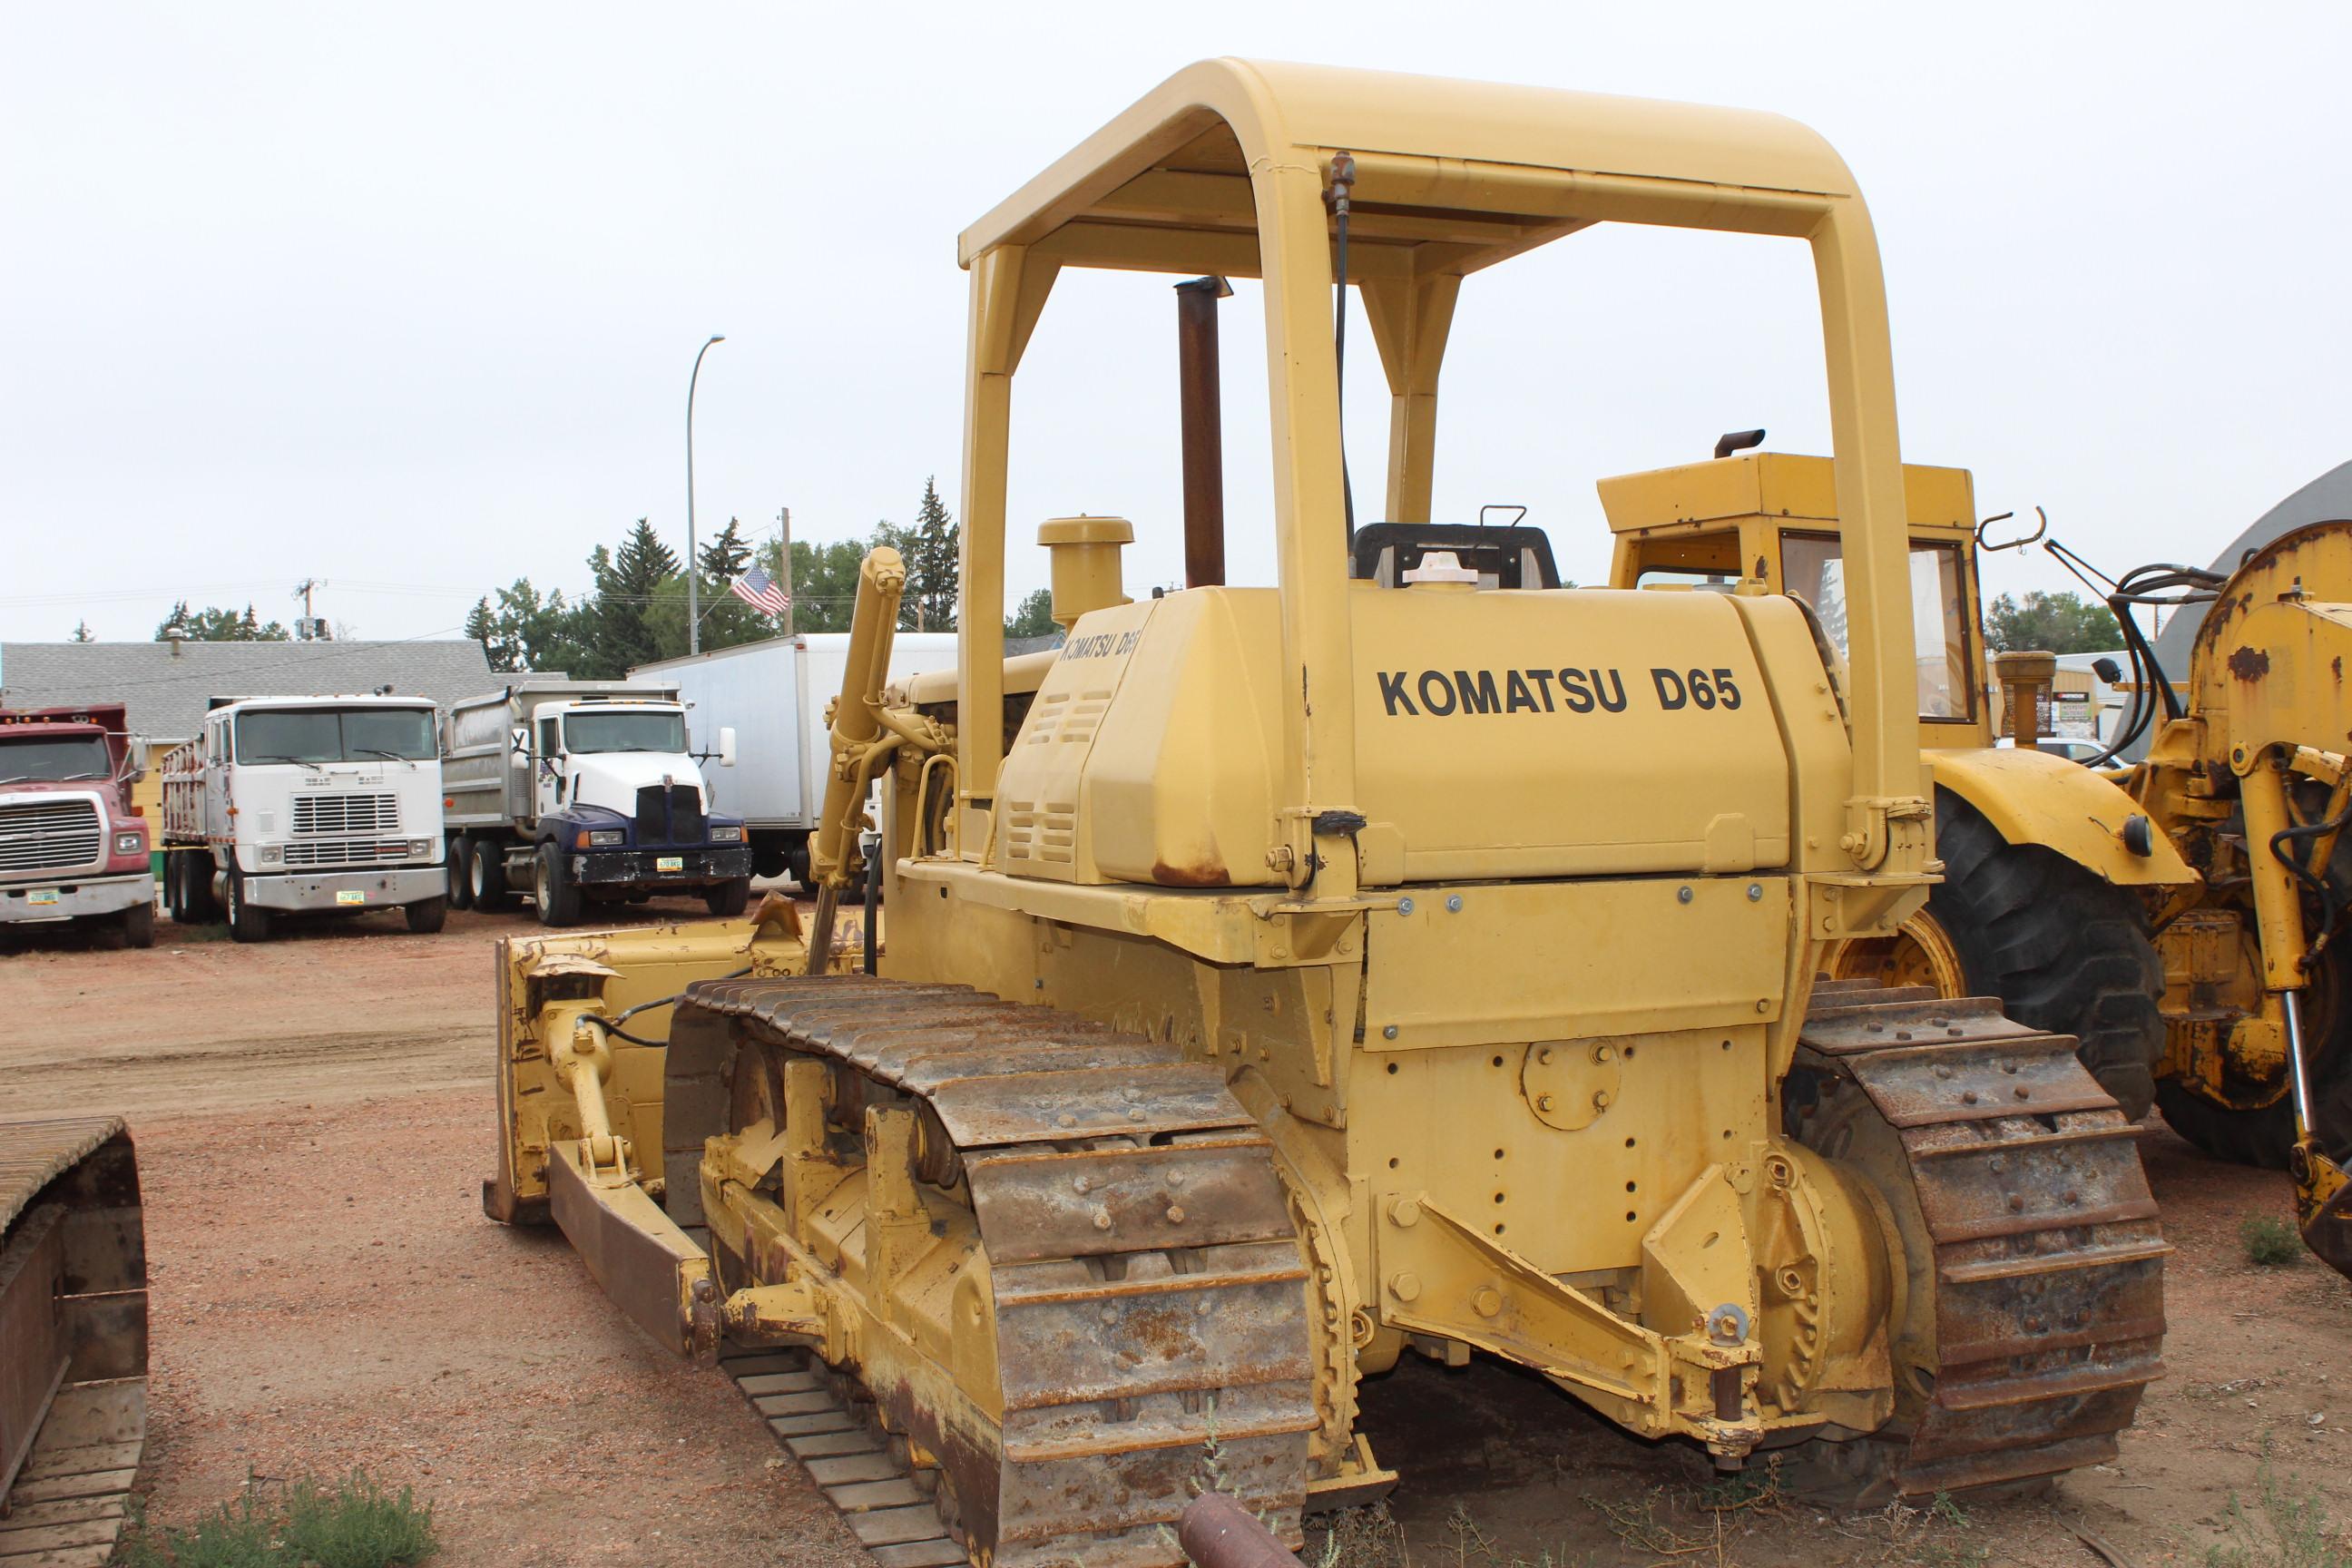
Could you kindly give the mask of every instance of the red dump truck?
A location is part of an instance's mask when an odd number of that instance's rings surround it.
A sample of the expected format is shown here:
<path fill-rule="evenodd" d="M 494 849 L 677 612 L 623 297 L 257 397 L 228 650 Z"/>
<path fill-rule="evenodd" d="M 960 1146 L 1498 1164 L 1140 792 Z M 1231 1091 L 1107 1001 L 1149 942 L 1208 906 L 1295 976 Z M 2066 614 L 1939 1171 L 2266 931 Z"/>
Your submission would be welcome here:
<path fill-rule="evenodd" d="M 137 772 L 131 765 L 124 707 L 115 704 L 0 710 L 0 924 L 86 923 L 121 944 L 144 948 L 152 944 L 154 910 L 148 825 L 131 803 L 131 787 Z"/>

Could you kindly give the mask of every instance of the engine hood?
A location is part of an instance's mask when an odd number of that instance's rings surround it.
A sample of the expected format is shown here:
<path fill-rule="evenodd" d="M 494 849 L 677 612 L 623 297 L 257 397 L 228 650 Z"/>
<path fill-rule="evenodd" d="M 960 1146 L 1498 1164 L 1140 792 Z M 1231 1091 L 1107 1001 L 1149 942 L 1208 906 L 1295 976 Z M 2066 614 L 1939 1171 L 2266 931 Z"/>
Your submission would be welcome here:
<path fill-rule="evenodd" d="M 602 807 L 625 817 L 635 816 L 639 789 L 667 784 L 694 786 L 707 812 L 709 795 L 693 759 L 681 753 L 595 752 L 567 757 L 565 766 L 572 784 L 567 798 L 574 805 Z"/>

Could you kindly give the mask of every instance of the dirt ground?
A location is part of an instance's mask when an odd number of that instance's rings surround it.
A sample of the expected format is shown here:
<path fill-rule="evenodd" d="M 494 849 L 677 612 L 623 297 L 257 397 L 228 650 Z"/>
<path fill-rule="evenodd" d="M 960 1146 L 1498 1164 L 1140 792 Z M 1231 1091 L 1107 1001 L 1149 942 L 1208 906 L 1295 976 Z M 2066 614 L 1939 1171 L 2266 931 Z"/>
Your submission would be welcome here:
<path fill-rule="evenodd" d="M 618 1317 L 557 1235 L 503 1230 L 480 1216 L 478 1183 L 491 1161 L 491 942 L 530 928 L 528 915 L 458 915 L 430 939 L 369 919 L 247 948 L 163 923 L 148 952 L 41 948 L 0 952 L 0 1006 L 21 1028 L 0 1045 L 0 1115 L 113 1107 L 130 1116 L 139 1145 L 152 1270 L 152 1425 L 143 1485 L 153 1518 L 185 1522 L 256 1480 L 365 1468 L 434 1502 L 450 1567 L 616 1563 L 856 1564 L 867 1562 L 798 1469 L 717 1374 L 686 1371 Z M 2238 1237 L 2242 1218 L 2289 1213 L 2284 1177 L 2212 1163 L 2153 1123 L 2142 1144 L 2177 1253 L 2168 1267 L 2168 1378 L 2153 1388 L 2116 1464 L 2070 1478 L 2053 1495 L 1915 1513 L 1823 1511 L 1750 1485 L 1724 1488 L 1689 1451 L 1628 1439 L 1533 1379 L 1486 1363 L 1457 1371 L 1414 1363 L 1366 1387 L 1366 1427 L 1381 1458 L 1405 1477 L 1384 1515 L 1349 1516 L 1343 1560 L 1350 1564 L 1741 1563 L 1768 1568 L 1865 1563 L 2097 1564 L 2201 1562 L 2226 1536 L 2233 1495 L 2261 1518 L 2260 1489 L 2315 1498 L 2329 1520 L 2352 1516 L 2352 1482 L 2340 1474 L 2352 1422 L 2352 1368 L 2341 1367 L 2352 1286 L 2313 1262 L 2254 1268 Z"/>

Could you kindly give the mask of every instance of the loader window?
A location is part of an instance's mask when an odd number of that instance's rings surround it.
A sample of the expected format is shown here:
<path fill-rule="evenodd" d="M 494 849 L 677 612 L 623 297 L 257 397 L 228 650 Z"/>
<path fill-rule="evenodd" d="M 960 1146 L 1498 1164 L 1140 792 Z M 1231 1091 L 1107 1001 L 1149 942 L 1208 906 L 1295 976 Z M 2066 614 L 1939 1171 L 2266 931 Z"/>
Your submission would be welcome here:
<path fill-rule="evenodd" d="M 1972 682 L 1958 546 L 1915 543 L 1909 557 L 1919 710 L 1922 721 L 1964 722 L 1972 721 Z M 1835 535 L 1790 534 L 1782 536 L 1782 576 L 1788 592 L 1810 604 L 1842 658 L 1848 652 L 1841 542 Z"/>

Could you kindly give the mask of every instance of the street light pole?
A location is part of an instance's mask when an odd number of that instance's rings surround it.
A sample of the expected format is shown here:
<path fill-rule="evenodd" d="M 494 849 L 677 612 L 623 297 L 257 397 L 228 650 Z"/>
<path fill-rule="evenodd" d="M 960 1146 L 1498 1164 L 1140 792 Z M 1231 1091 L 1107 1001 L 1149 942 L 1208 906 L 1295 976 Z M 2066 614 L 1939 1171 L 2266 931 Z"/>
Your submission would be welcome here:
<path fill-rule="evenodd" d="M 724 335 L 712 335 L 698 353 L 690 377 L 687 421 L 687 487 L 688 534 L 688 550 L 686 563 L 688 621 L 688 655 L 698 655 L 698 561 L 697 555 L 694 492 L 693 437 L 693 411 L 699 368 L 703 356 L 710 346 L 725 341 Z"/>

